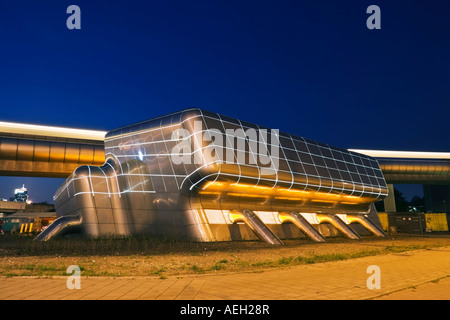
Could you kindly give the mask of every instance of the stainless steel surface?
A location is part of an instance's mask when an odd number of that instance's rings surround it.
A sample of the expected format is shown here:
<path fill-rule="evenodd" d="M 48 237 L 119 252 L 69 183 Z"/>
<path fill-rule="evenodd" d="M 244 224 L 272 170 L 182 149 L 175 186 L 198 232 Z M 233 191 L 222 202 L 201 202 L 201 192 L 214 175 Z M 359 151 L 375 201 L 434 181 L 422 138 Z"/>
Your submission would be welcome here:
<path fill-rule="evenodd" d="M 326 215 L 338 213 L 367 214 L 373 202 L 383 199 L 387 193 L 387 186 L 377 161 L 370 157 L 284 133 L 278 131 L 259 140 L 247 132 L 264 130 L 259 126 L 197 109 L 189 109 L 165 116 L 109 131 L 105 139 L 105 163 L 101 166 L 86 165 L 77 168 L 55 194 L 54 199 L 58 216 L 79 214 L 82 218 L 82 231 L 89 236 L 126 235 L 144 234 L 152 236 L 179 237 L 197 241 L 229 240 L 243 237 L 246 230 L 232 225 L 228 215 L 229 210 L 245 212 L 258 226 L 270 228 L 276 237 L 287 236 L 275 215 L 279 212 L 310 212 Z M 184 144 L 188 152 L 180 152 L 180 144 Z M 217 223 L 212 221 L 214 215 L 222 221 Z M 224 144 L 216 143 L 217 139 L 223 139 Z M 260 231 L 259 235 L 269 234 Z"/>
<path fill-rule="evenodd" d="M 259 239 L 267 243 L 277 245 L 283 245 L 282 241 L 267 227 L 255 213 L 250 210 L 244 210 L 242 211 L 231 211 L 229 214 L 230 220 L 232 223 L 243 222 L 252 229 L 254 233 L 258 236 Z"/>
<path fill-rule="evenodd" d="M 307 237 L 316 242 L 326 242 L 325 237 L 308 222 L 300 213 L 296 212 L 280 212 L 278 215 L 281 223 L 290 222 L 299 228 Z"/>
<path fill-rule="evenodd" d="M 360 215 L 347 215 L 347 219 L 348 219 L 350 223 L 359 223 L 363 226 L 373 234 L 380 237 L 388 237 L 386 233 L 374 223 L 366 216 Z"/>
<path fill-rule="evenodd" d="M 329 223 L 332 225 L 346 237 L 353 240 L 358 240 L 362 238 L 346 224 L 339 216 L 335 215 L 316 214 L 317 218 L 319 221 L 319 223 Z"/>
<path fill-rule="evenodd" d="M 37 236 L 36 236 L 34 240 L 41 241 L 46 241 L 66 231 L 71 228 L 80 227 L 82 223 L 82 219 L 80 215 L 67 215 L 58 218 L 51 224 L 42 232 Z"/>

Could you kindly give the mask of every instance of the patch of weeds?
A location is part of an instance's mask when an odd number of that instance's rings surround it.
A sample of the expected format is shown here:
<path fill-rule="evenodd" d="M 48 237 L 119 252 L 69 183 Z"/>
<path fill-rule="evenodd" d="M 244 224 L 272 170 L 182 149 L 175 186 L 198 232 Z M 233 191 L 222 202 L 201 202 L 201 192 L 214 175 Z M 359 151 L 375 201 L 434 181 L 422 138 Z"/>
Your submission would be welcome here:
<path fill-rule="evenodd" d="M 437 283 L 441 280 L 440 279 L 436 279 L 431 281 L 433 283 Z"/>
<path fill-rule="evenodd" d="M 379 249 L 374 249 L 372 250 L 363 250 L 356 252 L 347 254 L 349 258 L 358 258 L 370 256 L 373 256 L 381 253 L 381 250 Z"/>
<path fill-rule="evenodd" d="M 217 263 L 215 264 L 209 268 L 209 270 L 213 270 L 216 271 L 220 270 L 225 269 L 225 266 L 224 265 L 220 263 Z"/>
<path fill-rule="evenodd" d="M 248 268 L 250 266 L 250 262 L 241 260 L 240 259 L 236 261 L 235 264 L 239 267 L 244 268 Z"/>
<path fill-rule="evenodd" d="M 98 271 L 90 270 L 86 270 L 83 275 L 88 276 L 102 276 L 109 277 L 120 276 L 120 274 L 112 273 L 105 270 L 106 271 Z"/>
<path fill-rule="evenodd" d="M 7 273 L 4 275 L 8 278 L 20 276 L 16 273 Z"/>
<path fill-rule="evenodd" d="M 275 265 L 274 262 L 270 260 L 265 260 L 267 261 L 262 261 L 256 262 L 251 264 L 252 267 L 259 267 L 257 268 L 266 267 L 273 267 Z"/>
<path fill-rule="evenodd" d="M 203 271 L 201 268 L 194 264 L 191 268 L 192 270 L 193 271 L 197 273 L 199 273 Z"/>
<path fill-rule="evenodd" d="M 348 259 L 349 257 L 348 255 L 342 254 L 333 253 L 331 254 L 316 254 L 312 256 L 308 256 L 306 257 L 302 256 L 298 256 L 295 260 L 299 262 L 304 263 L 310 264 L 317 263 L 334 261 L 338 261 Z"/>
<path fill-rule="evenodd" d="M 228 260 L 224 259 L 221 260 L 213 265 L 213 266 L 209 268 L 209 270 L 213 270 L 216 271 L 221 270 L 226 268 L 226 266 L 224 264 L 228 263 Z"/>
<path fill-rule="evenodd" d="M 416 245 L 398 246 L 393 245 L 391 246 L 386 246 L 384 250 L 390 253 L 400 253 L 413 250 L 419 250 L 426 249 L 429 247 L 426 245 L 414 244 Z"/>
<path fill-rule="evenodd" d="M 293 261 L 293 257 L 287 257 L 289 258 L 283 257 L 279 259 L 278 262 L 279 265 L 288 265 L 292 263 Z"/>
<path fill-rule="evenodd" d="M 151 274 L 158 275 L 160 275 L 161 276 L 163 272 L 167 271 L 166 270 L 166 268 L 161 268 L 153 272 L 151 272 Z"/>
<path fill-rule="evenodd" d="M 28 270 L 34 270 L 36 267 L 36 265 L 32 264 L 28 264 L 30 265 L 25 265 L 23 268 L 23 269 Z"/>

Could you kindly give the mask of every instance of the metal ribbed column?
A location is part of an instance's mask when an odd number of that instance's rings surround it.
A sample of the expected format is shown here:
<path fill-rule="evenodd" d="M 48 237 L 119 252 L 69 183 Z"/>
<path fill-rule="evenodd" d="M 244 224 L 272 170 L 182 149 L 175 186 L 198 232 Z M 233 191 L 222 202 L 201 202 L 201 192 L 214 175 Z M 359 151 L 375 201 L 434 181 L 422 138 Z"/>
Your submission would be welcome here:
<path fill-rule="evenodd" d="M 245 210 L 241 211 L 231 211 L 229 214 L 230 221 L 233 223 L 239 222 L 243 222 L 252 229 L 253 232 L 257 235 L 259 239 L 267 243 L 277 245 L 283 245 L 283 242 L 269 229 L 253 211 L 249 210 Z"/>
<path fill-rule="evenodd" d="M 290 222 L 299 228 L 307 237 L 316 242 L 326 242 L 325 237 L 308 222 L 300 213 L 296 212 L 279 212 L 278 216 L 281 223 Z"/>

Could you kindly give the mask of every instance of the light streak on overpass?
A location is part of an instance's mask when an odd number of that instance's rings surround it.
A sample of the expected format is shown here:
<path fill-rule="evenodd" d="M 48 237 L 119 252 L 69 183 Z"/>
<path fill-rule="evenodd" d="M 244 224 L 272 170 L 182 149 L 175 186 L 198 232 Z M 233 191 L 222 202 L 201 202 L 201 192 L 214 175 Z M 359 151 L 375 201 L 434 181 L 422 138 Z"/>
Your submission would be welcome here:
<path fill-rule="evenodd" d="M 11 176 L 54 177 L 60 178 L 64 178 L 68 176 L 78 167 L 85 164 L 96 165 L 100 165 L 104 163 L 104 141 L 105 131 L 87 130 L 71 128 L 27 124 L 6 122 L 0 122 L 0 175 Z"/>

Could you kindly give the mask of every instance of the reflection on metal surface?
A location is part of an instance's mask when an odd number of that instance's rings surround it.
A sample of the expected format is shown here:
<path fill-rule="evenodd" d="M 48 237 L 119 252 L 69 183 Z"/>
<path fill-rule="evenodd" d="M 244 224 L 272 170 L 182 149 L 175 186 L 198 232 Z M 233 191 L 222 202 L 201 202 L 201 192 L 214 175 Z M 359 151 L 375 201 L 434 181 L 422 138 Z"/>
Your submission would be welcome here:
<path fill-rule="evenodd" d="M 36 236 L 34 240 L 42 241 L 46 241 L 57 235 L 61 234 L 71 228 L 78 227 L 81 225 L 82 221 L 81 216 L 77 215 L 67 215 L 58 218 L 42 232 L 37 236 Z"/>
<path fill-rule="evenodd" d="M 369 219 L 369 218 L 363 215 L 347 215 L 347 220 L 351 223 L 359 223 L 363 226 L 373 234 L 380 237 L 387 237 L 386 233 Z"/>
<path fill-rule="evenodd" d="M 175 236 L 200 241 L 229 240 L 243 238 L 248 228 L 233 224 L 229 217 L 223 218 L 223 224 L 209 224 L 207 212 L 216 212 L 240 211 L 252 225 L 256 233 L 270 243 L 278 243 L 278 237 L 299 234 L 298 229 L 285 233 L 290 227 L 274 220 L 266 225 L 258 215 L 269 217 L 271 213 L 288 212 L 307 212 L 329 215 L 345 212 L 353 215 L 367 214 L 373 202 L 383 199 L 387 194 L 387 186 L 377 161 L 371 157 L 285 133 L 266 129 L 259 126 L 198 109 L 188 109 L 176 113 L 113 130 L 107 133 L 105 140 L 106 161 L 102 166 L 87 165 L 77 168 L 55 194 L 54 198 L 57 214 L 61 216 L 79 214 L 82 218 L 82 232 L 90 236 L 127 235 Z M 256 133 L 271 131 L 270 135 Z M 343 228 L 336 220 L 334 224 Z"/>
<path fill-rule="evenodd" d="M 300 213 L 296 212 L 279 212 L 279 218 L 281 223 L 290 222 L 297 226 L 307 237 L 316 242 L 326 242 L 326 238 L 310 224 Z"/>
<path fill-rule="evenodd" d="M 229 214 L 230 221 L 233 223 L 239 222 L 243 222 L 253 230 L 258 237 L 263 241 L 270 244 L 282 245 L 283 244 L 279 238 L 263 223 L 255 213 L 249 210 L 244 210 L 242 211 L 231 211 Z"/>
<path fill-rule="evenodd" d="M 316 216 L 319 221 L 319 223 L 330 223 L 346 237 L 349 239 L 357 240 L 362 238 L 346 224 L 339 216 L 335 215 L 334 215 L 317 214 Z"/>

